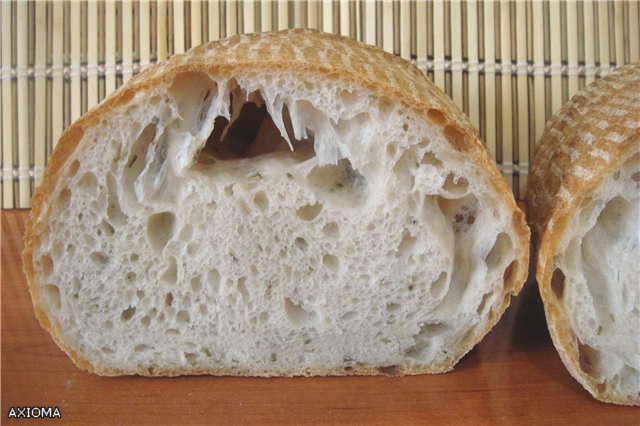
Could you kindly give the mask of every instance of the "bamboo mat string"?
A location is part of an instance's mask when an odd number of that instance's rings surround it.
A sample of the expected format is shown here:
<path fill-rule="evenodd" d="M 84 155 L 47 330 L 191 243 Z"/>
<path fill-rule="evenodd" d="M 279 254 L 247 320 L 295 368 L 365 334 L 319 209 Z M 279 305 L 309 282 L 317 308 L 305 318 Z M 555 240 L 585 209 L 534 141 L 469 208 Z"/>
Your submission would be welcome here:
<path fill-rule="evenodd" d="M 337 33 L 380 47 L 414 63 L 470 117 L 518 199 L 525 195 L 530 155 L 549 117 L 581 88 L 623 64 L 640 60 L 640 4 L 636 1 L 510 1 L 330 0 L 293 1 L 289 0 L 241 1 L 232 0 L 190 1 L 178 0 L 52 1 L 2 1 L 0 8 L 1 35 L 0 52 L 1 167 L 0 196 L 3 208 L 29 208 L 31 194 L 40 183 L 47 162 L 64 128 L 144 68 L 202 43 L 242 33 L 304 27 Z"/>

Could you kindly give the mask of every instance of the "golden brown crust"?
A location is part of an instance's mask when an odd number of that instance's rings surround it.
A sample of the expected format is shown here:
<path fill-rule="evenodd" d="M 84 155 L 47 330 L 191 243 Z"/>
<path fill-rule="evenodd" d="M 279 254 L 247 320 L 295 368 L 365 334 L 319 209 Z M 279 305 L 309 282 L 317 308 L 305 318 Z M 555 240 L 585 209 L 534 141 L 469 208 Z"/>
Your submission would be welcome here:
<path fill-rule="evenodd" d="M 516 295 L 522 287 L 528 271 L 529 251 L 529 232 L 523 212 L 516 206 L 514 198 L 472 125 L 459 108 L 415 67 L 404 60 L 381 50 L 340 36 L 308 30 L 287 30 L 279 32 L 236 36 L 225 40 L 207 43 L 145 70 L 131 79 L 108 98 L 71 125 L 62 135 L 47 166 L 42 184 L 33 196 L 31 218 L 28 222 L 25 237 L 24 266 L 37 316 L 44 328 L 49 330 L 57 344 L 66 351 L 79 367 L 102 375 L 131 374 L 152 375 L 215 374 L 245 375 L 237 371 L 174 371 L 158 370 L 153 373 L 146 371 L 118 371 L 91 364 L 65 344 L 55 325 L 51 324 L 45 311 L 39 308 L 41 301 L 35 283 L 32 255 L 38 245 L 37 236 L 44 224 L 50 196 L 62 174 L 63 167 L 78 145 L 87 130 L 99 125 L 101 117 L 161 83 L 170 81 L 178 73 L 189 71 L 203 71 L 213 76 L 231 76 L 238 72 L 246 74 L 284 70 L 302 75 L 318 75 L 350 82 L 361 87 L 370 88 L 414 111 L 442 128 L 444 136 L 458 150 L 466 153 L 484 170 L 489 182 L 512 212 L 519 239 L 515 244 L 517 256 L 505 285 L 502 304 L 487 325 L 459 355 L 453 356 L 447 364 L 434 368 L 403 370 L 402 374 L 434 373 L 447 371 L 493 327 L 508 305 L 510 295 Z M 294 372 L 289 375 L 381 374 L 378 369 L 362 366 L 349 371 L 339 370 Z"/>
<path fill-rule="evenodd" d="M 537 241 L 537 270 L 536 275 L 552 339 L 567 369 L 593 396 L 601 401 L 627 405 L 640 405 L 640 395 L 626 399 L 606 392 L 595 379 L 580 368 L 578 342 L 551 287 L 551 281 L 561 240 L 569 225 L 570 218 L 579 212 L 582 202 L 601 181 L 609 176 L 634 154 L 638 152 L 640 106 L 638 95 L 640 91 L 640 64 L 632 64 L 624 67 L 595 82 L 577 94 L 549 121 L 533 155 L 526 203 L 530 221 Z"/>

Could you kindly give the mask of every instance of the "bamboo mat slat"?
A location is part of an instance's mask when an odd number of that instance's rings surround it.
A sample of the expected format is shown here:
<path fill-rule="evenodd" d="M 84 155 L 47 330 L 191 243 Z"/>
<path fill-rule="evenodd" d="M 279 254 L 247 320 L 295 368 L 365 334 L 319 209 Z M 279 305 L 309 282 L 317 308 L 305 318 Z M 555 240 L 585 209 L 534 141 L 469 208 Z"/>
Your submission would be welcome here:
<path fill-rule="evenodd" d="M 498 74 L 501 86 L 497 89 L 500 91 L 499 106 L 500 113 L 497 123 L 500 131 L 497 136 L 496 147 L 496 160 L 507 167 L 511 165 L 512 157 L 513 119 L 513 77 L 510 73 Z M 510 66 L 512 37 L 511 36 L 512 27 L 510 3 L 500 3 L 498 8 L 500 16 L 497 31 L 500 35 L 495 39 L 499 44 L 498 52 L 500 69 L 508 69 Z M 504 174 L 508 184 L 512 185 L 512 174 Z"/>
<path fill-rule="evenodd" d="M 14 117 L 13 108 L 16 104 L 13 100 L 13 87 L 14 80 L 10 70 L 13 68 L 12 57 L 12 27 L 11 6 L 8 2 L 4 2 L 1 9 L 2 15 L 2 25 L 3 31 L 1 44 L 2 48 L 2 131 L 2 188 L 3 194 L 2 199 L 3 205 L 7 208 L 11 208 L 15 207 L 14 196 L 14 184 L 16 177 L 13 172 L 14 168 L 13 144 L 14 146 L 13 129 Z"/>
<path fill-rule="evenodd" d="M 638 28 L 638 21 L 640 17 L 638 2 L 632 2 L 628 4 L 627 14 L 626 16 L 629 21 L 629 36 L 628 40 L 629 44 L 629 62 L 638 62 L 640 59 L 640 37 L 636 36 L 640 33 L 640 28 Z"/>
<path fill-rule="evenodd" d="M 596 29 L 595 10 L 593 2 L 585 2 L 583 6 L 583 12 L 584 38 L 583 42 L 585 53 L 585 64 L 591 64 L 595 67 L 596 59 L 596 45 L 597 36 Z M 589 84 L 595 80 L 595 73 L 588 73 L 585 77 L 585 84 Z"/>
<path fill-rule="evenodd" d="M 596 1 L 418 1 L 275 0 L 261 1 L 186 1 L 180 0 L 52 1 L 3 1 L 0 8 L 1 35 L 0 116 L 2 144 L 0 161 L 2 169 L 0 185 L 2 208 L 28 207 L 35 188 L 39 185 L 48 160 L 63 129 L 144 68 L 199 44 L 237 34 L 300 27 L 307 27 L 340 34 L 377 46 L 413 62 L 470 117 L 518 199 L 525 196 L 530 153 L 543 132 L 545 121 L 581 88 L 623 64 L 640 60 L 640 3 L 632 0 Z"/>
<path fill-rule="evenodd" d="M 447 44 L 451 46 L 449 54 L 452 64 L 460 64 L 463 62 L 462 53 L 462 4 L 459 2 L 452 2 L 449 9 L 450 19 L 445 24 L 451 29 L 447 31 L 450 39 Z M 451 72 L 451 96 L 456 104 L 460 109 L 464 109 L 463 100 L 463 72 Z"/>
<path fill-rule="evenodd" d="M 433 4 L 432 15 L 432 22 L 427 23 L 432 25 L 433 31 L 431 35 L 433 39 L 433 66 L 435 70 L 433 82 L 441 89 L 446 92 L 445 81 L 445 75 L 444 68 L 440 65 L 444 65 L 445 49 L 445 4 L 441 2 L 437 2 Z"/>
<path fill-rule="evenodd" d="M 30 195 L 29 180 L 29 155 L 28 124 L 30 111 L 29 106 L 28 76 L 24 73 L 19 73 L 17 80 L 17 109 L 18 115 L 17 119 L 18 143 L 18 180 L 19 184 L 18 191 L 18 207 L 23 208 L 28 207 Z M 28 28 L 24 25 L 17 25 L 17 69 L 25 69 L 28 67 Z M 17 22 L 28 20 L 28 3 L 20 1 L 17 5 Z M 25 141 L 21 144 L 21 140 L 23 136 Z"/>
<path fill-rule="evenodd" d="M 133 37 L 133 5 L 132 1 L 123 1 L 122 4 L 122 79 L 124 84 L 133 74 L 133 59 L 134 43 L 135 41 Z"/>
<path fill-rule="evenodd" d="M 531 102 L 527 88 L 528 81 L 528 76 L 523 73 L 519 73 L 516 77 L 517 105 L 517 114 L 515 122 L 515 139 L 509 143 L 513 148 L 513 190 L 516 198 L 521 198 L 521 194 L 524 194 L 526 189 L 526 175 L 521 175 L 520 170 L 524 167 L 528 167 L 529 153 L 528 145 L 529 135 L 529 106 Z M 516 5 L 515 31 L 513 31 L 516 39 L 516 58 L 518 64 L 526 64 L 528 59 L 527 50 L 527 16 L 526 3 L 519 1 Z"/>
<path fill-rule="evenodd" d="M 47 117 L 47 84 L 46 75 L 40 71 L 46 70 L 47 60 L 47 51 L 46 47 L 47 35 L 47 3 L 40 2 L 36 4 L 35 33 L 35 71 L 39 71 L 35 74 L 34 97 L 34 139 L 30 145 L 33 149 L 34 165 L 33 169 L 34 173 L 34 186 L 38 186 L 41 181 L 46 159 Z M 37 144 L 36 141 L 42 141 Z"/>
<path fill-rule="evenodd" d="M 484 116 L 484 121 L 481 117 L 481 129 L 485 131 L 481 133 L 489 150 L 497 160 L 496 154 L 497 150 L 496 143 L 498 133 L 497 113 L 497 81 L 500 77 L 496 72 L 495 62 L 496 60 L 496 50 L 495 41 L 496 37 L 495 14 L 495 4 L 492 2 L 488 2 L 482 5 L 484 10 L 483 23 L 483 35 L 482 40 L 484 48 L 483 60 L 485 73 L 480 77 L 484 77 L 485 85 L 484 95 L 480 99 L 485 101 Z"/>
<path fill-rule="evenodd" d="M 478 14 L 478 3 L 471 2 L 466 5 L 467 11 L 466 21 L 467 25 L 465 29 L 467 38 L 466 37 L 467 52 L 466 56 L 469 63 L 479 63 L 479 46 L 480 40 L 478 36 L 479 29 L 478 24 L 480 16 Z M 480 128 L 480 74 L 475 73 L 467 73 L 468 81 L 465 87 L 465 91 L 468 106 L 467 111 L 471 121 L 476 128 Z"/>

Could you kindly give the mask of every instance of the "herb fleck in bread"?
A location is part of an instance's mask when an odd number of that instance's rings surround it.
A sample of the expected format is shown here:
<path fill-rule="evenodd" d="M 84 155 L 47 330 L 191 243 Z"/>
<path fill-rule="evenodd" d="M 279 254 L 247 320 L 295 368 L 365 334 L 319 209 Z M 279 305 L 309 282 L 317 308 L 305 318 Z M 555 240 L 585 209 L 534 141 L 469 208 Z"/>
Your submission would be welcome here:
<path fill-rule="evenodd" d="M 523 283 L 527 272 L 529 232 L 522 213 L 466 117 L 412 65 L 389 54 L 344 38 L 310 31 L 297 30 L 232 38 L 203 45 L 142 72 L 70 127 L 60 139 L 34 200 L 23 259 L 37 316 L 58 343 L 80 367 L 101 374 L 177 375 L 182 374 L 284 375 L 409 374 L 449 371 L 495 324 Z"/>
<path fill-rule="evenodd" d="M 527 204 L 537 239 L 537 277 L 551 335 L 561 357 L 570 372 L 593 396 L 602 401 L 631 405 L 640 405 L 640 208 L 640 64 L 624 67 L 595 82 L 579 93 L 550 120 L 535 152 L 529 185 Z"/>

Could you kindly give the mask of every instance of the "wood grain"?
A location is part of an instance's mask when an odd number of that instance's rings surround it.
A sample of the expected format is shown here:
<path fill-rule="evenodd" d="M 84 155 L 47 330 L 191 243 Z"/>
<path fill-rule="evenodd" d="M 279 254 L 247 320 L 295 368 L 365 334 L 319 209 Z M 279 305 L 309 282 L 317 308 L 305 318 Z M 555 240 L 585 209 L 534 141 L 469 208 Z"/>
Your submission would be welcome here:
<path fill-rule="evenodd" d="M 493 331 L 448 374 L 406 377 L 371 377 L 267 379 L 219 377 L 145 378 L 137 377 L 103 378 L 78 370 L 36 321 L 21 266 L 22 236 L 28 211 L 2 211 L 1 245 L 2 329 L 2 404 L 0 419 L 1 424 L 17 424 L 24 420 L 7 420 L 9 408 L 20 406 L 54 406 L 60 408 L 62 420 L 38 420 L 39 424 L 258 424 L 597 424 L 640 424 L 640 409 L 602 404 L 592 399 L 566 371 L 550 341 L 535 282 L 529 282 Z"/>

